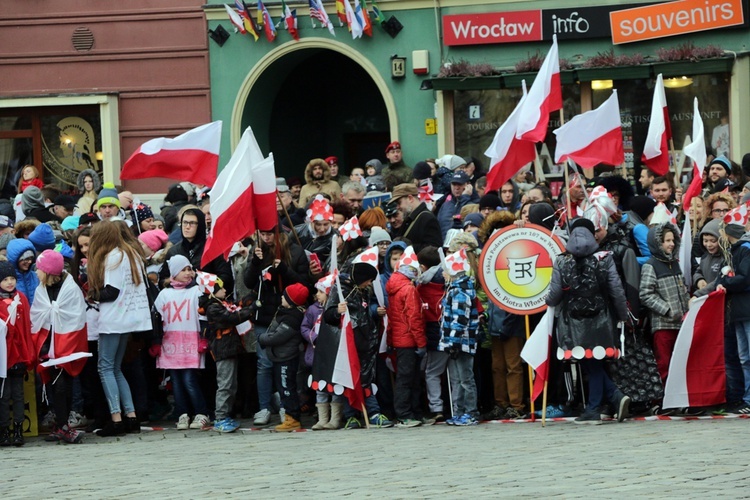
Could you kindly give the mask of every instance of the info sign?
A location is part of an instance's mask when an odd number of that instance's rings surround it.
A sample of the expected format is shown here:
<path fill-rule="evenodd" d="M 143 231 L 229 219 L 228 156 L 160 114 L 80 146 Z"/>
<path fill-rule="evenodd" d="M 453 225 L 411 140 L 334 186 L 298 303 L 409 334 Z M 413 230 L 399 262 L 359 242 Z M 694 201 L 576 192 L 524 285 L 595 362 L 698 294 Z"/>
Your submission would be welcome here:
<path fill-rule="evenodd" d="M 562 242 L 548 230 L 541 226 L 528 224 L 523 227 L 509 226 L 494 233 L 483 248 L 479 263 L 479 278 L 488 296 L 496 305 L 513 314 L 525 315 L 538 313 L 546 309 L 545 301 L 552 275 L 553 264 L 557 256 L 565 250 Z"/>

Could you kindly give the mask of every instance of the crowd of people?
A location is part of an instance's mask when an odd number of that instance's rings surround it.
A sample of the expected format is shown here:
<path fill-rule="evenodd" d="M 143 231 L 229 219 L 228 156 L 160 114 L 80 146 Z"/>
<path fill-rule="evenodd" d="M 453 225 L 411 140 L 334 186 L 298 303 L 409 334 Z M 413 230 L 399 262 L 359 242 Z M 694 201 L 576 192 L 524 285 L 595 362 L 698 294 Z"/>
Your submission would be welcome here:
<path fill-rule="evenodd" d="M 81 443 L 81 428 L 105 437 L 139 432 L 144 422 L 170 420 L 179 428 L 235 432 L 241 418 L 252 417 L 253 426 L 268 426 L 277 413 L 279 433 L 301 429 L 303 415 L 317 416 L 313 430 L 446 424 L 465 427 L 486 420 L 528 418 L 532 405 L 521 353 L 528 331 L 541 321 L 542 312 L 525 318 L 499 308 L 476 279 L 481 251 L 494 232 L 509 226 L 540 225 L 565 242 L 565 250 L 555 262 L 547 303 L 555 308 L 556 326 L 551 349 L 547 417 L 575 417 L 575 423 L 598 424 L 608 416 L 620 421 L 634 414 L 696 414 L 708 411 L 750 414 L 750 306 L 750 246 L 744 221 L 723 222 L 724 215 L 750 198 L 750 161 L 741 167 L 722 156 L 709 159 L 702 193 L 690 201 L 694 240 L 681 242 L 682 187 L 643 168 L 637 188 L 605 167 L 592 178 L 573 171 L 560 199 L 554 201 L 549 186 L 525 168 L 495 191 L 487 191 L 487 178 L 479 160 L 450 155 L 406 165 L 398 141 L 385 149 L 386 162 L 374 159 L 344 175 L 335 156 L 309 160 L 302 178 L 277 178 L 277 223 L 236 242 L 228 257 L 200 264 L 210 226 L 211 189 L 184 182 L 171 185 L 158 211 L 85 169 L 79 176 L 77 197 L 43 184 L 34 165 L 22 169 L 18 195 L 0 218 L 0 318 L 7 331 L 0 355 L 0 446 L 23 445 L 24 406 L 23 382 L 28 370 L 36 370 L 38 420 L 49 441 Z M 691 299 L 718 290 L 728 294 L 725 324 L 716 326 L 725 344 L 726 403 L 715 408 L 663 409 L 661 402 L 676 338 Z M 334 372 L 340 340 L 350 329 L 358 359 L 355 389 L 343 387 Z M 691 245 L 692 285 L 687 287 L 677 261 L 681 244 Z M 623 345 L 618 324 L 627 332 Z"/>

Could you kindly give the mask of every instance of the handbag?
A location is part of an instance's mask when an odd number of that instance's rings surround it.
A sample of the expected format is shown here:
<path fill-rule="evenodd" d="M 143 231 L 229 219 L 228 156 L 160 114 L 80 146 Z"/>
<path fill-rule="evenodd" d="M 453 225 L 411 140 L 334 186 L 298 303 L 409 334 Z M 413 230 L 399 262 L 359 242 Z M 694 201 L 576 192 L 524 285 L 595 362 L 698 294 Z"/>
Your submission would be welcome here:
<path fill-rule="evenodd" d="M 152 327 L 152 343 L 160 343 L 164 333 L 162 319 L 161 315 L 154 304 L 159 294 L 159 288 L 149 280 L 142 268 L 141 268 L 148 301 Z"/>

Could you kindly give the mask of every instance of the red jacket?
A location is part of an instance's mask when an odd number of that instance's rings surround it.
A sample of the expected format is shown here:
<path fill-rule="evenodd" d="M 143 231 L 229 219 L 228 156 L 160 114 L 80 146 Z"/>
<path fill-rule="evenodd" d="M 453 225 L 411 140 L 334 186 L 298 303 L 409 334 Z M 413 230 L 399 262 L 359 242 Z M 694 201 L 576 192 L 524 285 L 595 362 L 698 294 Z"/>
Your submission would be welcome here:
<path fill-rule="evenodd" d="M 387 310 L 388 320 L 387 340 L 389 345 L 395 348 L 409 348 L 426 347 L 425 323 L 422 313 L 422 303 L 416 288 L 409 278 L 400 273 L 394 272 L 386 284 L 386 291 L 388 295 L 388 306 Z"/>
<path fill-rule="evenodd" d="M 32 369 L 36 360 L 31 334 L 30 316 L 29 315 L 30 308 L 26 298 L 21 292 L 14 292 L 19 297 L 20 303 L 16 309 L 15 319 L 9 320 L 9 307 L 13 302 L 13 298 L 0 299 L 0 321 L 5 322 L 7 319 L 7 335 L 6 339 L 7 353 L 7 368 L 11 368 L 19 363 L 24 363 L 26 371 Z"/>

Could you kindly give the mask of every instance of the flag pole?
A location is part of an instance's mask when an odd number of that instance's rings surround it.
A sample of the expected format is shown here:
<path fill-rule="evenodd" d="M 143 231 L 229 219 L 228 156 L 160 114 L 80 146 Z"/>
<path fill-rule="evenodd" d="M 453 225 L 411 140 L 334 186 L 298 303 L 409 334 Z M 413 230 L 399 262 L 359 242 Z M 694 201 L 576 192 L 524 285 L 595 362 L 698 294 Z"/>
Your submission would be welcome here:
<path fill-rule="evenodd" d="M 361 407 L 363 414 L 365 422 L 366 428 L 368 430 L 370 429 L 370 425 L 369 418 L 366 407 L 364 402 L 363 402 Z"/>
<path fill-rule="evenodd" d="M 281 202 L 280 194 L 277 189 L 276 193 L 278 201 L 284 212 L 285 216 L 289 223 L 293 234 L 298 244 L 298 245 L 303 246 L 302 245 L 294 227 L 294 226 L 293 222 L 292 222 L 287 210 L 282 201 Z"/>
<path fill-rule="evenodd" d="M 530 396 L 533 396 L 533 370 L 531 365 L 527 365 L 529 378 Z M 524 314 L 525 319 L 526 341 L 530 338 L 530 329 L 529 316 Z M 533 397 L 530 397 L 530 402 L 531 418 L 532 422 L 535 421 L 534 406 L 534 402 Z"/>
<path fill-rule="evenodd" d="M 568 161 L 571 160 L 566 160 L 564 167 L 564 176 L 565 188 L 563 192 L 566 200 L 566 215 L 565 220 L 569 228 L 570 225 L 570 220 L 573 214 L 572 213 L 570 197 L 570 185 L 568 167 Z"/>
<path fill-rule="evenodd" d="M 545 380 L 544 384 L 543 393 L 543 398 L 542 405 L 543 403 L 542 414 L 542 427 L 545 427 L 546 423 L 547 398 L 548 390 L 548 380 Z"/>

